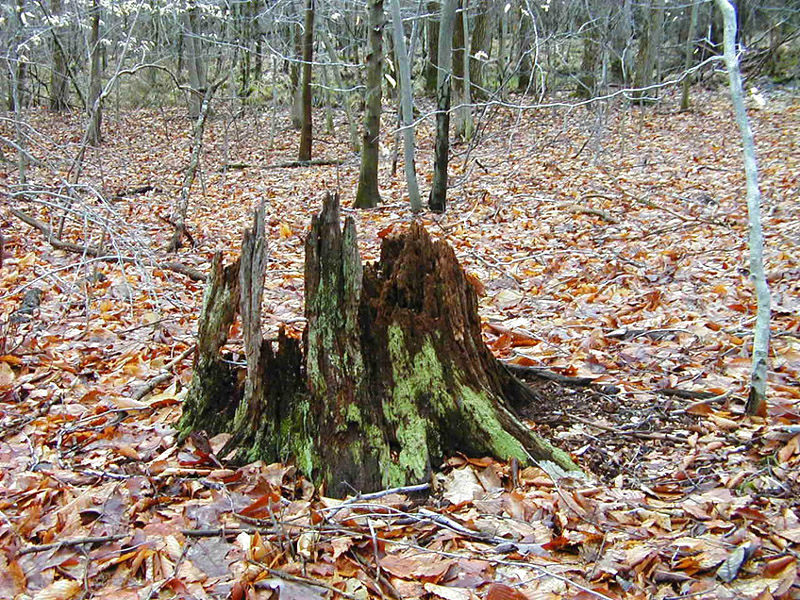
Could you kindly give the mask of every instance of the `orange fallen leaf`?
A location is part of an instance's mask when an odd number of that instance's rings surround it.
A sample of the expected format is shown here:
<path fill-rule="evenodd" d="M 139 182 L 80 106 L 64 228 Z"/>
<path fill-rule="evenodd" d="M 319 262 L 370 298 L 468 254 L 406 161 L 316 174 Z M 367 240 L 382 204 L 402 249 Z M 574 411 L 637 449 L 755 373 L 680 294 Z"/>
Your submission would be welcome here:
<path fill-rule="evenodd" d="M 529 600 L 528 596 L 516 589 L 504 584 L 494 583 L 490 585 L 489 590 L 486 596 L 486 600 Z"/>

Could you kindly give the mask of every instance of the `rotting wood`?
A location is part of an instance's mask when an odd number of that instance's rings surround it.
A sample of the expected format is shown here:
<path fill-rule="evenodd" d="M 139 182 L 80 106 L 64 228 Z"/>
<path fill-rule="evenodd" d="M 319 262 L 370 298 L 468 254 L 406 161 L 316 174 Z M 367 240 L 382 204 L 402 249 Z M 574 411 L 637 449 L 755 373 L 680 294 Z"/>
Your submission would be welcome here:
<path fill-rule="evenodd" d="M 358 251 L 355 221 L 349 217 L 341 227 L 338 198 L 327 195 L 321 212 L 314 217 L 306 242 L 305 280 L 307 325 L 301 342 L 280 332 L 277 347 L 261 337 L 259 308 L 266 248 L 262 209 L 256 212 L 253 230 L 246 232 L 241 260 L 223 269 L 219 255 L 214 259 L 200 319 L 195 370 L 179 427 L 181 439 L 202 428 L 211 436 L 226 431 L 233 434 L 220 456 L 232 455 L 239 461 L 295 461 L 299 470 L 324 487 L 327 495 L 341 496 L 354 491 L 366 492 L 428 481 L 432 470 L 455 453 L 540 464 L 553 472 L 580 471 L 567 454 L 532 432 L 515 414 L 515 408 L 547 401 L 514 377 L 482 341 L 476 296 L 449 245 L 433 241 L 423 227 L 415 222 L 405 234 L 383 240 L 380 262 L 363 266 Z M 219 355 L 237 311 L 241 314 L 247 368 L 243 378 Z"/>

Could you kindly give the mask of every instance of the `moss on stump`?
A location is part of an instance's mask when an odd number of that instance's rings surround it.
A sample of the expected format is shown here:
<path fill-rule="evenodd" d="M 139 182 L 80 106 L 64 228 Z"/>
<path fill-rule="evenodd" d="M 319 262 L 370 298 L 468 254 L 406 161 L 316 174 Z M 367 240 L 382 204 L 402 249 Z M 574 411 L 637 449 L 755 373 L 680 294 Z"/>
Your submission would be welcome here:
<path fill-rule="evenodd" d="M 204 429 L 210 434 L 228 431 L 234 433 L 226 450 L 234 451 L 238 460 L 293 461 L 329 495 L 342 496 L 354 490 L 365 492 L 426 481 L 432 469 L 453 453 L 554 464 L 563 470 L 579 470 L 567 454 L 532 432 L 515 416 L 514 407 L 540 401 L 497 360 L 482 341 L 475 294 L 449 245 L 432 240 L 423 227 L 414 223 L 406 233 L 383 241 L 380 260 L 364 267 L 359 256 L 354 221 L 349 217 L 341 227 L 338 198 L 327 195 L 321 212 L 314 217 L 306 243 L 305 283 L 307 324 L 302 342 L 281 335 L 276 347 L 260 338 L 260 286 L 253 283 L 262 279 L 266 246 L 263 242 L 263 215 L 257 214 L 253 231 L 245 234 L 244 262 L 232 269 L 239 273 L 241 294 L 207 291 L 199 331 L 211 336 L 209 303 L 223 296 L 250 322 L 242 324 L 248 363 L 242 389 L 230 390 L 220 383 L 207 380 L 218 372 L 201 366 L 219 359 L 200 353 L 180 427 L 184 436 L 192 429 Z M 219 353 L 219 330 L 213 343 L 198 346 Z M 231 323 L 218 317 L 213 322 L 225 325 L 225 335 Z M 220 278 L 211 276 L 209 286 L 219 285 Z M 215 312 L 231 310 L 216 306 Z M 247 243 L 262 249 L 254 252 Z"/>

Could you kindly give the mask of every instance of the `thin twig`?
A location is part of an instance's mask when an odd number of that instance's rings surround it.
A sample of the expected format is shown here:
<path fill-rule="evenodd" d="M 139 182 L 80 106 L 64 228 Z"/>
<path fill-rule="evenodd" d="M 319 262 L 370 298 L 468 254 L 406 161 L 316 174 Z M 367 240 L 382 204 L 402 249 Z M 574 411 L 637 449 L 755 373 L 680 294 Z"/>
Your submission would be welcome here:
<path fill-rule="evenodd" d="M 274 577 L 287 581 L 308 586 L 321 588 L 341 596 L 350 600 L 362 600 L 356 596 L 343 591 L 327 583 L 320 580 L 305 576 L 294 575 L 280 570 L 271 568 L 264 564 L 256 561 L 247 561 L 262 568 L 268 573 Z"/>
<path fill-rule="evenodd" d="M 128 534 L 106 535 L 108 536 L 87 537 L 75 538 L 52 543 L 26 547 L 18 551 L 18 556 L 34 553 L 44 552 L 53 549 L 59 549 L 87 544 L 96 544 L 119 540 L 128 537 Z"/>
<path fill-rule="evenodd" d="M 586 420 L 573 414 L 569 415 L 562 413 L 565 418 L 573 420 L 607 432 L 649 440 L 668 441 L 678 443 L 685 443 L 687 439 L 666 433 L 635 431 L 624 430 L 599 424 L 595 421 Z"/>
<path fill-rule="evenodd" d="M 99 249 L 91 246 L 84 246 L 61 240 L 54 235 L 50 227 L 20 210 L 11 207 L 10 212 L 22 221 L 40 231 L 54 248 L 77 254 L 89 256 L 111 263 L 121 263 L 134 264 L 138 261 L 132 257 L 111 255 L 105 256 Z M 205 281 L 206 275 L 186 265 L 176 262 L 164 262 L 155 264 L 158 269 L 169 270 L 184 275 L 195 281 Z"/>

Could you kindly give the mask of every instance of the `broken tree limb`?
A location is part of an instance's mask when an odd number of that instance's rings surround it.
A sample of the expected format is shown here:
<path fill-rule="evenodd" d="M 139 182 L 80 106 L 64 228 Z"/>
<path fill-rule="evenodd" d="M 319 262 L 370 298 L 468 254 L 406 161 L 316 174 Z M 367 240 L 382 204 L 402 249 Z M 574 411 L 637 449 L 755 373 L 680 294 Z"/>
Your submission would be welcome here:
<path fill-rule="evenodd" d="M 264 169 L 300 168 L 302 167 L 317 166 L 338 166 L 344 163 L 345 159 L 315 159 L 313 160 L 301 160 L 289 161 L 265 166 Z"/>
<path fill-rule="evenodd" d="M 89 256 L 105 262 L 116 263 L 136 264 L 140 261 L 132 257 L 117 255 L 107 255 L 100 249 L 89 245 L 85 246 L 62 240 L 54 234 L 49 226 L 19 209 L 11 208 L 11 213 L 25 223 L 41 232 L 51 246 L 57 249 L 76 254 Z M 154 264 L 158 269 L 167 270 L 184 275 L 195 281 L 206 281 L 206 275 L 193 268 L 178 262 L 171 261 Z"/>
<path fill-rule="evenodd" d="M 189 347 L 169 362 L 163 366 L 160 373 L 151 378 L 143 384 L 133 389 L 129 396 L 135 400 L 141 400 L 148 395 L 159 386 L 167 382 L 174 377 L 172 370 L 181 362 L 195 351 L 195 344 Z"/>
<path fill-rule="evenodd" d="M 213 96 L 217 89 L 227 80 L 227 75 L 214 82 L 206 89 L 202 102 L 200 112 L 194 124 L 192 146 L 190 160 L 185 172 L 180 195 L 175 207 L 172 219 L 175 229 L 170 242 L 167 247 L 167 252 L 176 252 L 181 246 L 186 228 L 185 222 L 188 213 L 189 197 L 190 191 L 198 170 L 200 161 L 204 131 Z"/>

